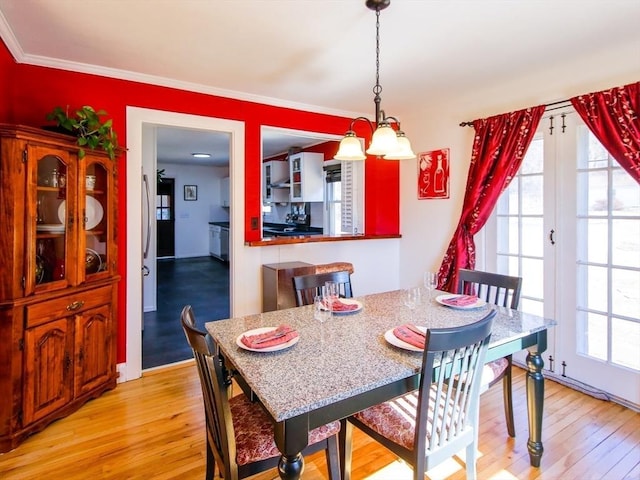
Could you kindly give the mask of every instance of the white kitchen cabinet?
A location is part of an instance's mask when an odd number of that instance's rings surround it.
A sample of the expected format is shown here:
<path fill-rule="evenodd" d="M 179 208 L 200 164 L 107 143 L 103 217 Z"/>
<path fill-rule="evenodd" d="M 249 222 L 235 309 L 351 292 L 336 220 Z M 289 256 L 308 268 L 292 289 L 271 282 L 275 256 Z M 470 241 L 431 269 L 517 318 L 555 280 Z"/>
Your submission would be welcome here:
<path fill-rule="evenodd" d="M 305 152 L 290 155 L 289 159 L 291 188 L 290 186 L 290 202 L 322 202 L 324 198 L 323 165 L 325 156 L 321 153 Z"/>
<path fill-rule="evenodd" d="M 220 202 L 223 207 L 230 207 L 230 177 L 223 177 L 220 182 Z"/>
<path fill-rule="evenodd" d="M 217 258 L 221 258 L 221 227 L 217 225 L 209 225 L 209 247 L 210 255 Z"/>
<path fill-rule="evenodd" d="M 220 233 L 220 257 L 224 262 L 229 261 L 229 229 L 222 226 Z"/>
<path fill-rule="evenodd" d="M 209 247 L 210 255 L 224 261 L 229 261 L 229 228 L 218 225 L 209 225 Z"/>
<path fill-rule="evenodd" d="M 289 163 L 284 161 L 268 161 L 263 163 L 262 183 L 263 203 L 280 202 L 288 202 L 290 194 L 289 186 L 279 186 L 286 183 L 288 185 L 289 171 Z"/>

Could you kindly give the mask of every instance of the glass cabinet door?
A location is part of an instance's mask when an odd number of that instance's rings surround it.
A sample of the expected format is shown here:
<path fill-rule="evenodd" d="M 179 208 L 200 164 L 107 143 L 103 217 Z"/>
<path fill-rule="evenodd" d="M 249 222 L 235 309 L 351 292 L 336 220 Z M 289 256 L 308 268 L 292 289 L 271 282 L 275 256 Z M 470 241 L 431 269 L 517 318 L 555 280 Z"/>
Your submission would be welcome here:
<path fill-rule="evenodd" d="M 109 272 L 110 256 L 110 245 L 112 241 L 112 232 L 113 226 L 108 224 L 110 216 L 109 211 L 110 205 L 108 201 L 110 192 L 112 175 L 110 165 L 105 162 L 109 161 L 87 155 L 83 161 L 85 166 L 84 173 L 84 178 L 80 180 L 81 186 L 80 190 L 84 192 L 84 196 L 80 200 L 82 210 L 81 240 L 84 244 L 80 253 L 83 258 L 81 265 L 81 270 L 86 281 L 104 272 Z"/>
<path fill-rule="evenodd" d="M 29 273 L 26 283 L 27 291 L 46 290 L 65 287 L 70 283 L 69 260 L 73 227 L 74 191 L 75 171 L 70 163 L 68 153 L 62 150 L 56 151 L 49 148 L 29 147 L 29 158 L 35 158 L 35 176 L 29 184 L 28 195 L 28 212 L 33 212 L 28 219 L 29 225 L 28 232 L 36 232 L 27 236 L 28 267 Z M 31 209 L 35 204 L 35 212 Z"/>

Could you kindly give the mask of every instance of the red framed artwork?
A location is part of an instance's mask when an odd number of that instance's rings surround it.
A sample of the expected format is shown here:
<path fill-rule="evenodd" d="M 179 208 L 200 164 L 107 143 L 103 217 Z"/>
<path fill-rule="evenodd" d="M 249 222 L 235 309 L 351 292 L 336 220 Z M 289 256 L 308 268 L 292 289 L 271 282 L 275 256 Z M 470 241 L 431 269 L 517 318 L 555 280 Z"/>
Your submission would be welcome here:
<path fill-rule="evenodd" d="M 449 149 L 445 148 L 440 150 L 418 153 L 418 199 L 428 199 L 449 198 Z"/>

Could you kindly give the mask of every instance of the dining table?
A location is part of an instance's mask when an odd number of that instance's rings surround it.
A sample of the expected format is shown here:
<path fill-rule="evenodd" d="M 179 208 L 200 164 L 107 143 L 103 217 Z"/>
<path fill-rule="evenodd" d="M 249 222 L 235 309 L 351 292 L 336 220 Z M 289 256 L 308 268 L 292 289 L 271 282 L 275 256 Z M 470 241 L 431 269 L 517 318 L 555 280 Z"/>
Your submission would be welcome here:
<path fill-rule="evenodd" d="M 205 328 L 217 345 L 227 367 L 233 374 L 247 395 L 260 402 L 273 421 L 275 442 L 281 453 L 278 470 L 281 479 L 299 479 L 305 465 L 301 451 L 307 446 L 309 431 L 329 422 L 342 419 L 373 405 L 389 400 L 418 388 L 422 361 L 422 351 L 399 340 L 392 332 L 396 326 L 411 324 L 424 329 L 461 326 L 480 320 L 492 309 L 497 310 L 485 362 L 489 362 L 526 349 L 526 387 L 529 437 L 527 445 L 531 466 L 539 467 L 543 452 L 542 431 L 544 384 L 542 352 L 547 349 L 547 330 L 555 324 L 554 320 L 483 302 L 454 308 L 445 304 L 447 292 L 436 291 L 424 294 L 418 304 L 405 305 L 405 294 L 401 289 L 341 300 L 355 305 L 355 310 L 335 313 L 324 321 L 316 320 L 312 305 L 207 322 Z M 289 325 L 299 334 L 294 339 L 272 347 L 250 349 L 240 340 L 243 335 L 263 333 L 281 325 Z"/>

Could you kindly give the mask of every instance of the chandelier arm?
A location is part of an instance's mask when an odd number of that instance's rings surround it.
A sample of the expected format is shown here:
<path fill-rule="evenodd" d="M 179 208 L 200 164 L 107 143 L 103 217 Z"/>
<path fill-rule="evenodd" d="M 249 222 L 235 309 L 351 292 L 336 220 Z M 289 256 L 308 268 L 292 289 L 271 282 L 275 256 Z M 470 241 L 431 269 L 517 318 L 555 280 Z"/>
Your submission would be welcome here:
<path fill-rule="evenodd" d="M 397 117 L 393 116 L 385 116 L 384 111 L 382 111 L 383 117 L 383 121 L 393 120 L 398 126 L 399 129 L 400 127 L 400 122 Z"/>
<path fill-rule="evenodd" d="M 360 117 L 354 118 L 351 122 L 349 127 L 349 131 L 353 131 L 354 129 L 354 124 L 359 120 L 366 122 L 371 130 L 372 135 L 374 131 L 374 127 L 372 123 L 368 118 L 361 116 Z"/>

